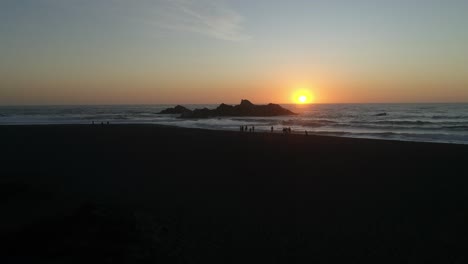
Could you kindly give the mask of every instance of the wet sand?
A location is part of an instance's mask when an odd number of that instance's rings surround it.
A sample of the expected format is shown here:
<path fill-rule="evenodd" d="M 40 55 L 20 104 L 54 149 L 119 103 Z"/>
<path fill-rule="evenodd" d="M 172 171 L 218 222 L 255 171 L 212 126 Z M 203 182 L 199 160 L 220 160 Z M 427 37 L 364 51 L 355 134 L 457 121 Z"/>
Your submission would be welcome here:
<path fill-rule="evenodd" d="M 0 206 L 2 213 L 0 229 L 8 244 L 1 249 L 0 263 L 32 261 L 137 263 L 144 262 L 206 263 L 243 262 L 289 263 L 300 262 L 391 263 L 466 262 L 468 253 L 468 145 L 438 144 L 263 133 L 247 133 L 191 129 L 146 125 L 52 125 L 48 126 L 0 126 L 1 149 Z"/>

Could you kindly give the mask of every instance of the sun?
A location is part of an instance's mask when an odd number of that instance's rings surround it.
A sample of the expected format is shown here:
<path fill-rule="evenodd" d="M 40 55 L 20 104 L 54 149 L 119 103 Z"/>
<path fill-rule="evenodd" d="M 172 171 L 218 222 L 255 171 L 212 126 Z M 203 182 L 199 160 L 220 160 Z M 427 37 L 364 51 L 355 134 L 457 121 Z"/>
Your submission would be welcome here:
<path fill-rule="evenodd" d="M 314 97 L 312 93 L 308 90 L 304 89 L 301 89 L 294 92 L 292 98 L 291 98 L 294 103 L 299 104 L 308 104 L 313 103 L 314 99 Z"/>
<path fill-rule="evenodd" d="M 299 95 L 298 102 L 301 103 L 306 103 L 307 101 L 307 96 L 303 95 L 301 95 L 300 97 Z"/>

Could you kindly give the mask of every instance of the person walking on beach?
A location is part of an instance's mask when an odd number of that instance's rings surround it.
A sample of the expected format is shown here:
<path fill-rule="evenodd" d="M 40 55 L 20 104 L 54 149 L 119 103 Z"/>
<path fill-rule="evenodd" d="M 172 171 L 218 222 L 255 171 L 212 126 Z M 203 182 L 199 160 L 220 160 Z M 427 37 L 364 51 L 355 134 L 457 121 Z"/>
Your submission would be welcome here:
<path fill-rule="evenodd" d="M 252 126 L 252 132 L 255 132 L 255 128 L 256 127 Z"/>
<path fill-rule="evenodd" d="M 305 130 L 305 135 L 308 136 L 308 132 L 309 131 Z"/>
<path fill-rule="evenodd" d="M 271 133 L 272 131 L 272 134 L 274 129 L 272 125 L 271 127 Z"/>

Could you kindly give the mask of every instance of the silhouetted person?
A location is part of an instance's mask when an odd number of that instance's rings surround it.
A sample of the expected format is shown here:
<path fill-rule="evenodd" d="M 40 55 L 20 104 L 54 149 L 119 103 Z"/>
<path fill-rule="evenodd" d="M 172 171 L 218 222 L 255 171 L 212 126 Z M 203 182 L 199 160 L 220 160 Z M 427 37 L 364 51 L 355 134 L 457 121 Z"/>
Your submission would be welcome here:
<path fill-rule="evenodd" d="M 109 121 L 107 121 L 107 125 L 109 125 Z"/>
<path fill-rule="evenodd" d="M 305 130 L 305 135 L 308 136 L 308 132 L 309 131 Z"/>
<path fill-rule="evenodd" d="M 272 133 L 274 129 L 272 125 L 271 127 L 271 131 Z"/>
<path fill-rule="evenodd" d="M 255 128 L 256 127 L 252 126 L 252 132 L 255 132 Z"/>
<path fill-rule="evenodd" d="M 95 125 L 95 123 L 96 122 L 92 121 L 92 125 Z"/>
<path fill-rule="evenodd" d="M 240 132 L 243 132 L 244 128 L 243 130 L 243 126 L 240 126 Z"/>
<path fill-rule="evenodd" d="M 291 128 L 289 126 L 288 131 L 289 135 L 291 132 Z"/>

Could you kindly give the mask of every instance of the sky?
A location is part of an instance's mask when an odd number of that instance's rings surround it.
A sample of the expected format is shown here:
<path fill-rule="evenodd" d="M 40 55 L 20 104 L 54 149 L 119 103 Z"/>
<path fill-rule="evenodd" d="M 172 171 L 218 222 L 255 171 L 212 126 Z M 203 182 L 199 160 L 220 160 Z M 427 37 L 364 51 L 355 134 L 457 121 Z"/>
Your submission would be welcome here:
<path fill-rule="evenodd" d="M 312 103 L 355 103 L 468 102 L 468 0 L 288 0 L 7 0 L 0 0 L 0 105 L 85 104 L 238 103 L 242 99 L 249 99 L 255 103 L 292 103 L 299 90 L 306 91 Z"/>

